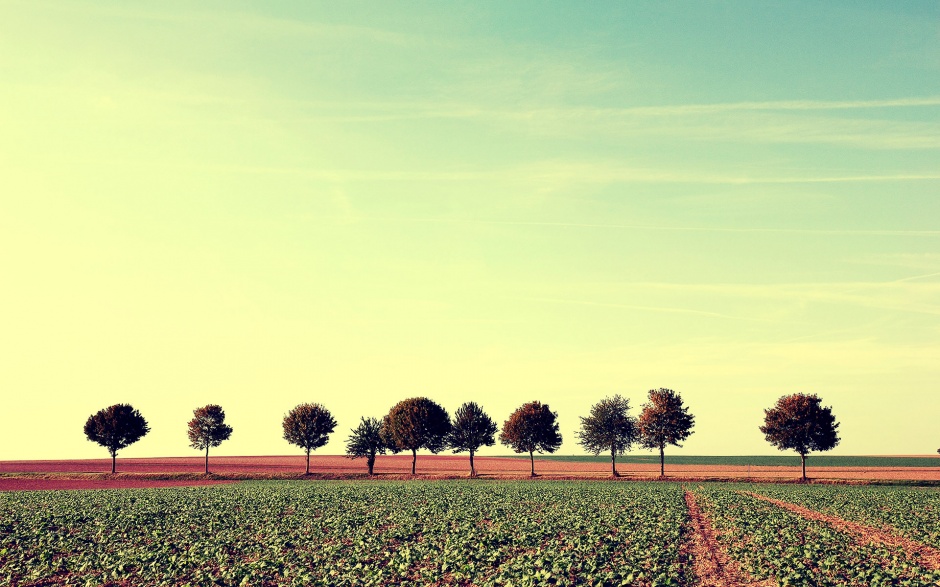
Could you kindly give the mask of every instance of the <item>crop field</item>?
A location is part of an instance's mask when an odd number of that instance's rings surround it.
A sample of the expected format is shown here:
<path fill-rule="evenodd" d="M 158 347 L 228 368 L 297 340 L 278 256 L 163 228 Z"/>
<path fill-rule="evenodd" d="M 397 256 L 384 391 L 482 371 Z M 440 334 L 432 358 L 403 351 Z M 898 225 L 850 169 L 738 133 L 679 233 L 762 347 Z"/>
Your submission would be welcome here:
<path fill-rule="evenodd" d="M 892 487 L 838 486 L 815 486 L 811 492 L 799 488 L 778 486 L 766 486 L 761 489 L 762 494 L 825 513 L 839 516 L 847 520 L 879 528 L 889 526 L 902 535 L 940 550 L 940 491 L 920 490 L 900 491 Z"/>
<path fill-rule="evenodd" d="M 254 481 L 212 486 L 86 491 L 29 491 L 0 493 L 0 585 L 483 585 L 792 586 L 940 585 L 940 556 L 937 547 L 940 495 L 935 489 L 907 488 L 567 481 L 418 481 Z M 823 520 L 794 510 L 811 507 Z M 853 521 L 841 528 L 828 518 Z"/>
<path fill-rule="evenodd" d="M 776 487 L 759 487 L 760 494 L 750 493 L 754 488 L 713 486 L 695 490 L 697 501 L 716 528 L 719 544 L 746 575 L 757 580 L 769 580 L 771 585 L 940 585 L 940 571 L 931 569 L 906 555 L 903 546 L 873 542 L 838 529 L 829 524 L 800 515 L 758 497 L 766 491 L 776 494 Z M 790 497 L 807 495 L 824 496 L 829 488 L 792 487 L 783 495 Z M 935 514 L 924 518 L 923 525 L 936 525 L 940 521 Z M 896 490 L 892 492 L 906 497 L 916 490 Z"/>

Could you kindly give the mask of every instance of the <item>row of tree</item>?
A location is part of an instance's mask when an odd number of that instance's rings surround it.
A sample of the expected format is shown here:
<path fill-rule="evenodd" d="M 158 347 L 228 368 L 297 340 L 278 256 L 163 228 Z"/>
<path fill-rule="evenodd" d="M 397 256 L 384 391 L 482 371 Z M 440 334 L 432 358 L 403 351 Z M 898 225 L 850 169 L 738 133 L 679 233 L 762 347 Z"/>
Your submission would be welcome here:
<path fill-rule="evenodd" d="M 466 402 L 458 408 L 452 420 L 444 408 L 429 398 L 419 397 L 398 402 L 382 419 L 363 417 L 346 441 L 346 455 L 350 458 L 366 458 L 369 475 L 373 474 L 376 455 L 406 451 L 412 452 L 412 475 L 416 473 L 417 451 L 424 449 L 437 453 L 450 448 L 454 453 L 469 452 L 470 475 L 475 477 L 474 455 L 481 447 L 494 445 L 498 428 L 493 419 L 475 402 Z M 661 471 L 663 476 L 666 446 L 677 446 L 691 435 L 695 420 L 677 392 L 661 388 L 650 391 L 639 417 L 631 416 L 629 400 L 618 395 L 603 399 L 592 407 L 589 415 L 581 418 L 581 426 L 577 433 L 579 444 L 594 455 L 610 453 L 612 475 L 617 476 L 616 459 L 637 445 L 659 451 Z M 812 452 L 831 450 L 839 443 L 838 426 L 830 407 L 823 407 L 817 395 L 794 394 L 780 398 L 772 408 L 765 410 L 764 424 L 759 428 L 769 442 L 781 450 L 794 450 L 801 456 L 802 474 L 806 479 L 806 456 Z M 531 474 L 535 476 L 534 453 L 553 453 L 563 444 L 555 413 L 546 404 L 534 401 L 522 405 L 504 422 L 498 440 L 517 453 L 529 453 Z M 116 469 L 116 453 L 146 435 L 151 430 L 142 415 L 129 404 L 116 404 L 91 415 L 86 422 L 84 430 L 88 439 L 107 448 L 112 458 L 112 474 Z M 338 422 L 322 404 L 308 403 L 296 406 L 283 418 L 283 438 L 305 450 L 307 475 L 310 471 L 310 452 L 327 444 Z M 187 429 L 190 446 L 205 453 L 205 472 L 208 473 L 209 448 L 218 446 L 231 436 L 232 429 L 225 421 L 225 413 L 220 406 L 211 404 L 195 410 Z"/>

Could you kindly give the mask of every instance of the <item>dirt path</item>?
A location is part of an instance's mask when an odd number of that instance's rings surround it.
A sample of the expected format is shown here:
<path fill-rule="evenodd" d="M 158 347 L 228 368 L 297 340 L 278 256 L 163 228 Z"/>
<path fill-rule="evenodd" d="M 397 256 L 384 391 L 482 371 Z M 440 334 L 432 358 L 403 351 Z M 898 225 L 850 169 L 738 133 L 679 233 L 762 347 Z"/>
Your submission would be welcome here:
<path fill-rule="evenodd" d="M 908 556 L 923 567 L 932 570 L 940 570 L 940 550 L 890 532 L 840 518 L 803 507 L 798 505 L 751 492 L 741 492 L 773 504 L 812 520 L 825 523 L 840 531 L 847 533 L 855 537 L 856 541 L 863 545 L 884 546 L 903 549 Z"/>
<path fill-rule="evenodd" d="M 729 558 L 717 540 L 715 531 L 707 517 L 701 511 L 692 492 L 686 490 L 685 495 L 692 533 L 690 545 L 698 587 L 763 587 L 776 584 L 773 580 L 756 582 L 745 580 L 736 562 Z"/>

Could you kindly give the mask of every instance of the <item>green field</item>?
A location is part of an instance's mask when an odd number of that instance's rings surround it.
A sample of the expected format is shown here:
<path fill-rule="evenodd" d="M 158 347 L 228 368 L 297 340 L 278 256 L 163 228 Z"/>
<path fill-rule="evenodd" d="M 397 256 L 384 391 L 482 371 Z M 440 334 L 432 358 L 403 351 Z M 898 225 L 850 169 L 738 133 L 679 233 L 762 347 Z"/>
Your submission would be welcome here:
<path fill-rule="evenodd" d="M 719 540 L 733 559 L 739 562 L 744 570 L 757 580 L 772 579 L 779 585 L 937 585 L 940 580 L 940 572 L 928 570 L 905 559 L 902 550 L 885 546 L 865 546 L 858 544 L 849 536 L 821 522 L 809 520 L 769 503 L 734 490 L 734 486 L 711 486 L 696 489 L 702 508 L 720 531 Z M 779 499 L 796 498 L 807 495 L 827 496 L 825 489 L 790 486 L 782 492 L 773 487 L 738 486 L 737 489 L 756 490 L 764 495 L 769 488 Z M 940 504 L 939 493 L 912 489 L 894 489 L 889 492 L 900 497 L 915 495 L 927 496 L 930 503 Z M 936 526 L 939 520 L 935 514 L 922 517 L 918 524 L 922 530 Z M 846 500 L 862 507 L 868 497 L 857 491 Z"/>
<path fill-rule="evenodd" d="M 256 481 L 223 486 L 95 491 L 6 492 L 0 495 L 0 585 L 14 585 L 590 585 L 695 586 L 694 561 L 686 547 L 690 531 L 684 492 L 690 491 L 721 532 L 722 547 L 755 579 L 774 579 L 778 585 L 886 585 L 937 586 L 940 575 L 905 560 L 903 552 L 859 546 L 849 536 L 739 492 L 756 491 L 791 501 L 830 506 L 838 514 L 871 521 L 904 519 L 897 531 L 936 546 L 940 492 L 913 488 L 856 488 L 817 486 L 538 481 L 420 481 L 398 482 Z"/>
<path fill-rule="evenodd" d="M 940 456 L 899 457 L 885 456 L 847 456 L 815 455 L 811 454 L 806 462 L 810 467 L 858 467 L 862 468 L 885 467 L 929 467 L 940 468 Z M 673 456 L 666 454 L 666 463 L 676 465 L 727 466 L 745 467 L 750 466 L 767 466 L 800 467 L 800 458 L 796 455 L 744 456 Z M 610 464 L 610 455 L 538 455 L 537 458 L 573 462 L 593 462 Z M 617 463 L 631 464 L 659 464 L 659 455 L 629 454 L 617 457 Z M 528 455 L 510 455 L 515 458 L 524 458 L 528 459 Z"/>

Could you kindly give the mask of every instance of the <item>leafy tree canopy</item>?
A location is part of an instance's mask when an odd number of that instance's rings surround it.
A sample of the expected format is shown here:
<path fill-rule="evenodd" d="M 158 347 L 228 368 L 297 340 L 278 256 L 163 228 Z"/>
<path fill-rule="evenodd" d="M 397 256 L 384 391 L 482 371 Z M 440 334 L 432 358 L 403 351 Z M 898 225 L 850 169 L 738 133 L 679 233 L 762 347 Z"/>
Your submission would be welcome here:
<path fill-rule="evenodd" d="M 136 442 L 148 433 L 150 429 L 146 421 L 140 413 L 129 404 L 115 404 L 99 411 L 88 418 L 84 426 L 84 433 L 88 439 L 108 449 L 109 453 L 113 456 L 120 450 Z"/>
<path fill-rule="evenodd" d="M 210 404 L 194 410 L 194 417 L 188 422 L 188 436 L 191 447 L 200 450 L 205 450 L 211 447 L 216 447 L 231 436 L 232 427 L 225 423 L 225 413 L 219 405 Z"/>
<path fill-rule="evenodd" d="M 435 453 L 439 452 L 446 447 L 446 439 L 451 427 L 448 413 L 439 404 L 425 397 L 405 399 L 395 405 L 383 420 L 382 436 L 387 446 L 393 450 L 405 450 L 416 451 L 423 448 Z"/>
<path fill-rule="evenodd" d="M 291 443 L 309 451 L 324 446 L 337 425 L 336 421 L 325 407 L 316 403 L 305 403 L 295 407 L 286 415 L 283 421 L 283 431 L 284 439 Z"/>
<path fill-rule="evenodd" d="M 638 421 L 640 436 L 640 443 L 644 448 L 653 449 L 657 448 L 662 449 L 667 445 L 678 446 L 691 435 L 694 424 L 694 418 L 684 405 L 681 396 L 673 390 L 662 388 L 649 391 L 648 402 L 643 405 L 643 409 Z"/>
<path fill-rule="evenodd" d="M 588 451 L 596 455 L 600 453 L 609 451 L 613 455 L 621 455 L 630 450 L 632 446 L 637 440 L 639 432 L 636 420 L 629 414 L 630 406 L 629 400 L 618 395 L 611 397 L 605 398 L 593 406 L 589 416 L 581 418 L 581 429 L 578 433 L 579 443 Z"/>
<path fill-rule="evenodd" d="M 387 450 L 382 434 L 382 423 L 376 418 L 370 418 L 362 417 L 359 426 L 351 431 L 346 444 L 346 456 L 351 459 L 360 458 L 367 458 L 368 474 L 372 475 L 377 454 L 385 454 Z"/>
<path fill-rule="evenodd" d="M 371 418 L 362 417 L 359 426 L 351 431 L 346 444 L 346 455 L 350 458 L 360 458 L 372 456 L 376 454 L 383 454 L 387 451 L 381 435 L 382 422 L 376 418 Z"/>
<path fill-rule="evenodd" d="M 497 424 L 483 410 L 479 405 L 473 402 L 467 402 L 460 406 L 455 413 L 453 422 L 448 439 L 448 445 L 452 448 L 454 453 L 466 451 L 474 452 L 482 446 L 493 446 L 495 442 L 495 434 L 497 430 Z"/>
<path fill-rule="evenodd" d="M 822 407 L 820 398 L 816 395 L 800 394 L 793 394 L 779 398 L 774 407 L 765 411 L 765 424 L 759 427 L 769 443 L 781 450 L 793 450 L 804 456 L 811 452 L 831 450 L 840 443 L 837 431 L 839 426 L 830 407 Z"/>
<path fill-rule="evenodd" d="M 557 414 L 551 411 L 548 405 L 533 401 L 523 405 L 510 415 L 509 419 L 505 421 L 499 438 L 503 444 L 510 447 L 517 453 L 530 452 L 546 452 L 553 453 L 562 445 L 562 439 L 557 422 Z"/>

